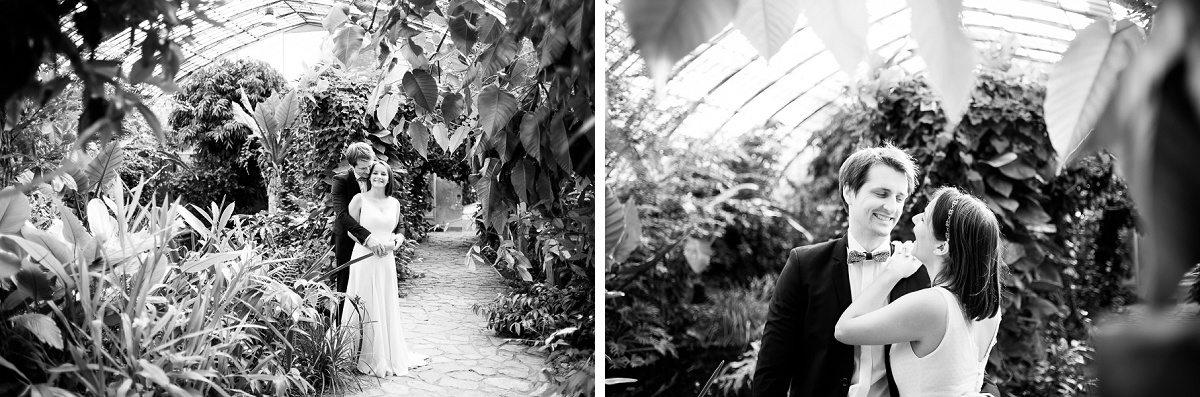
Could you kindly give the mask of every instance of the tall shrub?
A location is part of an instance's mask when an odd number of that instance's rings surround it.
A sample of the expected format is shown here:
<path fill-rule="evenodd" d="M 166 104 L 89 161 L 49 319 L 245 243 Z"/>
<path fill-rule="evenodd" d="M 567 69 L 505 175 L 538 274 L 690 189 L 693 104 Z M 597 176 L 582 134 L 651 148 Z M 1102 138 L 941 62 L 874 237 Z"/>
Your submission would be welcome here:
<path fill-rule="evenodd" d="M 258 150 L 248 139 L 251 129 L 234 120 L 233 108 L 241 99 L 240 91 L 244 91 L 253 106 L 274 93 L 285 91 L 286 83 L 283 76 L 263 61 L 240 59 L 218 61 L 194 73 L 174 96 L 178 105 L 168 117 L 168 124 L 175 132 L 181 146 L 193 148 L 193 167 L 179 174 L 171 186 L 172 191 L 191 203 L 206 205 L 210 202 L 235 202 L 239 212 L 253 213 L 266 207 L 266 183 L 257 162 L 253 160 Z"/>

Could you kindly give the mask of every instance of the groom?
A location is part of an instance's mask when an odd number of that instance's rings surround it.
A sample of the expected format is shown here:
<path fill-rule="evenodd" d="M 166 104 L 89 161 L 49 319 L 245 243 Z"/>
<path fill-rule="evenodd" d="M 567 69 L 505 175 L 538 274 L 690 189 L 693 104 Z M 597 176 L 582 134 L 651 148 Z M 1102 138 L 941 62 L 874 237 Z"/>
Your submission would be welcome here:
<path fill-rule="evenodd" d="M 356 241 L 365 241 L 364 245 L 376 255 L 382 256 L 390 249 L 379 239 L 374 238 L 371 233 L 349 214 L 348 205 L 353 197 L 367 188 L 371 162 L 375 160 L 373 148 L 367 142 L 359 142 L 349 145 L 342 155 L 351 168 L 346 172 L 334 176 L 331 189 L 331 202 L 335 215 L 332 239 L 335 255 L 335 267 L 349 262 Z M 339 271 L 334 275 L 337 292 L 346 292 L 349 275 L 349 267 Z M 336 316 L 340 316 L 344 302 L 339 305 Z"/>
<path fill-rule="evenodd" d="M 834 340 L 834 327 L 840 315 L 873 280 L 890 254 L 889 238 L 916 183 L 916 166 L 910 156 L 892 145 L 862 149 L 852 154 L 841 166 L 839 174 L 840 191 L 848 209 L 849 230 L 845 237 L 793 249 L 775 287 L 766 322 L 752 388 L 755 397 L 792 396 L 900 397 L 890 373 L 889 355 L 884 346 L 849 346 Z M 892 301 L 910 292 L 930 287 L 930 276 L 923 265 L 911 276 L 900 281 L 888 295 Z"/>

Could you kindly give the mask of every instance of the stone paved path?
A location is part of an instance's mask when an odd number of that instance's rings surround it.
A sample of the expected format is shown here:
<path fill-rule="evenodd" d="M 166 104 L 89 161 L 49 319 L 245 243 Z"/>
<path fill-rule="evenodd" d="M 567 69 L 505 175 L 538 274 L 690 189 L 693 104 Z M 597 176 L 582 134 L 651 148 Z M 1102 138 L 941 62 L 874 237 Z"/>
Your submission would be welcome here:
<path fill-rule="evenodd" d="M 401 299 L 401 311 L 408 320 L 403 326 L 410 349 L 431 356 L 430 364 L 411 370 L 408 376 L 383 378 L 360 376 L 362 391 L 352 391 L 346 396 L 357 397 L 406 396 L 443 396 L 464 397 L 487 396 L 527 396 L 540 393 L 546 386 L 545 377 L 540 373 L 546 359 L 543 351 L 515 343 L 509 343 L 486 328 L 486 318 L 471 311 L 472 304 L 489 302 L 505 289 L 501 276 L 489 267 L 481 267 L 472 272 L 466 269 L 463 260 L 476 235 L 469 231 L 433 233 L 417 249 L 417 257 L 425 259 L 412 265 L 413 272 L 424 273 L 425 277 L 405 281 L 399 287 L 407 296 Z"/>

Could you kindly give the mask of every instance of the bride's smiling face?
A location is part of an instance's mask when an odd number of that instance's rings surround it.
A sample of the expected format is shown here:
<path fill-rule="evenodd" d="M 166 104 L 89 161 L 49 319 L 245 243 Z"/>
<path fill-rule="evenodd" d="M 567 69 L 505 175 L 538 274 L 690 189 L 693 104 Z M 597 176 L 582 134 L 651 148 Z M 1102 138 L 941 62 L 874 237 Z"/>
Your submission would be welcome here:
<path fill-rule="evenodd" d="M 385 186 L 388 182 L 389 177 L 388 172 L 383 166 L 376 165 L 371 167 L 369 178 L 370 183 L 374 187 L 381 187 Z"/>
<path fill-rule="evenodd" d="M 929 223 L 929 217 L 932 215 L 939 196 L 934 198 L 925 208 L 923 212 L 913 216 L 915 240 L 913 246 L 913 255 L 923 263 L 930 265 L 940 260 L 940 255 L 936 252 L 938 245 L 945 244 L 934 235 L 934 231 Z"/>

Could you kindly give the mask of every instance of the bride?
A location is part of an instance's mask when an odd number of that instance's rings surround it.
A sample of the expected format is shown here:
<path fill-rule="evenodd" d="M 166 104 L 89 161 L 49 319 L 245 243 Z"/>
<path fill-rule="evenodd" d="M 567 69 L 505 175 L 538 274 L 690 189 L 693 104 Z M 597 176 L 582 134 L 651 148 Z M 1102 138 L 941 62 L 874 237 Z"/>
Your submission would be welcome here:
<path fill-rule="evenodd" d="M 365 374 L 380 376 L 405 376 L 410 368 L 424 365 L 427 357 L 408 350 L 401 324 L 401 315 L 394 255 L 392 249 L 382 256 L 373 256 L 350 266 L 348 285 L 346 291 L 347 301 L 357 297 L 360 301 L 360 305 L 345 305 L 341 318 L 349 320 L 345 324 L 362 331 L 352 333 L 362 337 L 358 368 Z M 392 169 L 385 163 L 376 161 L 370 166 L 367 190 L 354 196 L 348 206 L 351 216 L 375 236 L 391 236 L 385 239 L 393 248 L 399 246 L 406 238 L 398 232 L 401 214 L 399 201 L 392 196 L 393 186 Z M 372 252 L 361 244 L 355 244 L 352 257 L 357 258 Z"/>
<path fill-rule="evenodd" d="M 981 396 L 980 392 L 989 353 L 995 344 L 1001 316 L 1000 309 L 999 271 L 1001 266 L 999 225 L 995 216 L 982 201 L 956 188 L 947 187 L 938 190 L 924 212 L 913 216 L 915 242 L 900 244 L 878 278 L 844 312 L 835 327 L 835 338 L 842 343 L 853 345 L 891 345 L 891 361 L 892 373 L 901 396 Z M 897 281 L 915 272 L 923 263 L 933 275 L 933 288 L 916 291 L 885 305 L 887 294 Z"/>

